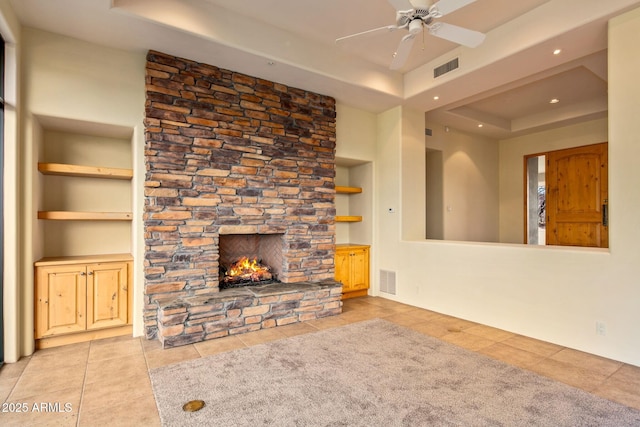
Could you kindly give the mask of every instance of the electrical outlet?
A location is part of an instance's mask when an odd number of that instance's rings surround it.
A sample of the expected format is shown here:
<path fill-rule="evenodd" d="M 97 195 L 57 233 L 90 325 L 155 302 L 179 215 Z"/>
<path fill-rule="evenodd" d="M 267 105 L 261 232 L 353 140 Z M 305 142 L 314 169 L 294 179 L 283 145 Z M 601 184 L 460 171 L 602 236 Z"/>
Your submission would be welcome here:
<path fill-rule="evenodd" d="M 601 336 L 605 336 L 606 334 L 606 325 L 604 322 L 600 321 L 596 321 L 596 334 Z"/>

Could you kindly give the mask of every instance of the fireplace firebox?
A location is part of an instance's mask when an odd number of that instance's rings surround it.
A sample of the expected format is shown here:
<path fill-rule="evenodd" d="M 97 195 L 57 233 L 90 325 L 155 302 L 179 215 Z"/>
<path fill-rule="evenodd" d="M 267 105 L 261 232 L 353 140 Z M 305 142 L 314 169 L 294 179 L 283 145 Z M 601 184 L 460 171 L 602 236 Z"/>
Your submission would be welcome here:
<path fill-rule="evenodd" d="M 282 270 L 283 257 L 282 256 L 283 234 L 231 234 L 219 236 L 220 271 L 219 276 L 219 286 L 220 290 L 245 286 L 250 286 L 277 283 Z"/>

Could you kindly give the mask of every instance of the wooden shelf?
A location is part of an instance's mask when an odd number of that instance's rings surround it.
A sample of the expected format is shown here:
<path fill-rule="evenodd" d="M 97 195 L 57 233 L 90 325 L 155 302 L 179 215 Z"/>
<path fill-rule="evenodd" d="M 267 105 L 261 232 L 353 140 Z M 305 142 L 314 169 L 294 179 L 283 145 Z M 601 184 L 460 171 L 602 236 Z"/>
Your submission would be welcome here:
<path fill-rule="evenodd" d="M 335 189 L 336 193 L 341 194 L 353 194 L 362 193 L 362 188 L 358 187 L 344 186 L 335 186 Z"/>
<path fill-rule="evenodd" d="M 362 220 L 362 216 L 336 216 L 335 219 L 336 222 L 361 222 Z"/>
<path fill-rule="evenodd" d="M 38 219 L 53 220 L 75 220 L 98 221 L 131 221 L 133 217 L 132 212 L 88 212 L 66 211 L 38 211 Z"/>
<path fill-rule="evenodd" d="M 45 175 L 56 175 L 63 176 L 86 177 L 112 179 L 131 180 L 133 176 L 133 172 L 132 169 L 126 169 L 103 167 L 86 166 L 55 163 L 38 163 L 38 170 Z"/>
<path fill-rule="evenodd" d="M 353 249 L 370 248 L 371 246 L 366 244 L 352 243 L 338 243 L 335 245 L 336 249 L 336 250 L 341 249 Z"/>
<path fill-rule="evenodd" d="M 336 194 L 357 194 L 362 193 L 362 187 L 344 186 L 335 186 Z M 336 222 L 362 222 L 362 216 L 348 215 L 337 215 L 335 218 Z"/>
<path fill-rule="evenodd" d="M 121 261 L 133 261 L 133 256 L 128 253 L 123 253 L 121 254 L 110 254 L 92 255 L 70 256 L 45 257 L 35 262 L 34 266 L 60 265 L 84 263 L 118 262 Z"/>

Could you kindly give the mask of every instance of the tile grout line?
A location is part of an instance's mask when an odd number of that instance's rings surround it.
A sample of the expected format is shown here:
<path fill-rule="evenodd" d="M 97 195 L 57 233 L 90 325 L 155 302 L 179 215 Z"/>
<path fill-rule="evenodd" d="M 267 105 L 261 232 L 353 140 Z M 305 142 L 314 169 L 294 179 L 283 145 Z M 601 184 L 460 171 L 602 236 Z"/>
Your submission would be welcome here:
<path fill-rule="evenodd" d="M 625 363 L 621 363 L 621 365 L 616 369 L 608 375 L 595 387 L 593 389 L 591 392 L 593 395 L 597 391 L 611 378 L 617 373 L 626 365 Z"/>
<path fill-rule="evenodd" d="M 76 423 L 76 427 L 80 427 L 81 413 L 85 395 L 85 391 L 87 378 L 89 363 L 89 359 L 91 351 L 92 346 L 95 344 L 90 340 L 89 345 L 87 352 L 87 359 L 85 365 L 85 371 L 84 373 L 80 396 L 80 400 L 78 410 Z"/>
<path fill-rule="evenodd" d="M 31 363 L 32 357 L 33 356 L 29 356 L 28 355 L 29 359 L 25 366 L 20 373 L 20 374 L 16 380 L 11 388 L 11 389 L 7 395 L 6 399 L 4 399 L 3 403 L 5 403 L 10 402 L 10 398 L 24 374 L 29 363 Z"/>
<path fill-rule="evenodd" d="M 160 415 L 160 411 L 158 405 L 157 399 L 156 399 L 153 387 L 153 382 L 151 381 L 150 368 L 149 363 L 147 357 L 147 350 L 146 350 L 142 340 L 142 338 L 147 339 L 143 336 L 137 338 L 139 343 L 141 347 L 144 360 L 147 372 L 147 375 L 151 389 L 151 394 L 153 398 L 156 407 L 156 411 L 159 419 Z"/>

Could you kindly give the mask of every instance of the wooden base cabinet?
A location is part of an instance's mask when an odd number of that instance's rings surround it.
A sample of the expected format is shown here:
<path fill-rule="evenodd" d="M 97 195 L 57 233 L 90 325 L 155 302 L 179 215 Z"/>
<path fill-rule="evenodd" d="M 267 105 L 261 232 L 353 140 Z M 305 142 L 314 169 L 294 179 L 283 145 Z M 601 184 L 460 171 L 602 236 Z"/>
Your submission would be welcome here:
<path fill-rule="evenodd" d="M 129 288 L 131 282 L 132 266 L 131 257 L 127 255 L 120 256 L 112 255 L 108 256 L 45 258 L 35 263 L 36 282 L 35 297 L 35 339 L 130 325 L 131 298 Z"/>
<path fill-rule="evenodd" d="M 343 299 L 367 295 L 369 287 L 369 246 L 363 245 L 342 244 L 336 246 L 335 263 L 335 280 L 343 284 Z"/>

